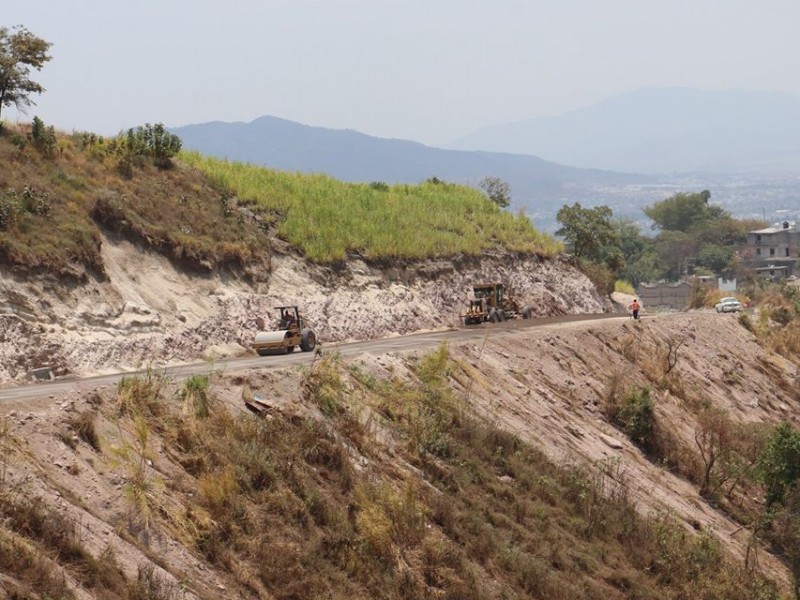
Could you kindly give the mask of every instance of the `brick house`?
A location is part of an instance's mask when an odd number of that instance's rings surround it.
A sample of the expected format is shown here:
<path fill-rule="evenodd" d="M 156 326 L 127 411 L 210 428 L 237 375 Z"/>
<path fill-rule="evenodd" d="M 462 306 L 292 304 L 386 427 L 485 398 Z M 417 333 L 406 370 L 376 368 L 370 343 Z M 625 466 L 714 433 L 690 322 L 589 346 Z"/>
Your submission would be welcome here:
<path fill-rule="evenodd" d="M 742 257 L 744 265 L 760 273 L 776 278 L 783 278 L 796 274 L 798 258 L 800 254 L 800 234 L 796 222 L 785 221 L 764 229 L 748 232 L 746 245 L 742 253 Z"/>

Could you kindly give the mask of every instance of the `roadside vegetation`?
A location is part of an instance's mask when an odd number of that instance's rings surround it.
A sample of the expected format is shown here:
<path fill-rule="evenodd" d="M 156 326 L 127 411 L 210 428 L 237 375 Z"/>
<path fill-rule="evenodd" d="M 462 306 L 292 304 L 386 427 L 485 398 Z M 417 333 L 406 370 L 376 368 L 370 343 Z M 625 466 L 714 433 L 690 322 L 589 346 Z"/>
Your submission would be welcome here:
<path fill-rule="evenodd" d="M 358 255 L 371 260 L 418 259 L 441 256 L 476 255 L 495 248 L 551 256 L 563 249 L 551 236 L 536 231 L 527 216 L 508 213 L 478 190 L 433 179 L 416 185 L 389 185 L 383 182 L 363 183 L 345 183 L 321 174 L 310 175 L 273 170 L 242 163 L 233 163 L 184 151 L 180 160 L 208 175 L 221 189 L 229 190 L 274 225 L 279 236 L 298 248 L 311 260 L 323 263 L 342 261 L 350 255 Z"/>
<path fill-rule="evenodd" d="M 301 376 L 299 395 L 312 412 L 273 411 L 269 417 L 234 411 L 217 399 L 212 377 L 195 377 L 176 387 L 154 373 L 127 379 L 87 417 L 80 417 L 82 443 L 90 439 L 99 464 L 107 464 L 121 480 L 126 516 L 116 525 L 122 536 L 148 553 L 165 535 L 179 540 L 225 577 L 227 589 L 238 597 L 388 599 L 578 598 L 612 600 L 627 598 L 768 600 L 781 598 L 777 588 L 752 565 L 735 564 L 709 532 L 689 532 L 667 514 L 640 515 L 629 494 L 623 471 L 612 461 L 583 466 L 554 464 L 538 450 L 472 413 L 465 398 L 451 386 L 471 370 L 452 358 L 446 345 L 383 377 L 370 374 L 358 364 L 347 365 L 334 353 L 318 359 Z M 55 553 L 60 569 L 25 570 L 28 585 L 51 591 L 50 598 L 78 597 L 63 584 L 62 572 L 83 588 L 106 598 L 180 598 L 166 577 L 144 569 L 136 580 L 124 580 L 110 555 L 93 562 L 82 553 L 79 530 L 67 520 L 55 527 L 73 546 Z M 65 544 L 16 525 L 16 519 L 5 518 L 2 531 L 12 529 L 24 545 Z M 18 500 L 0 493 L 0 510 L 8 516 Z M 4 460 L 22 460 L 12 443 Z M 150 595 L 138 597 L 132 590 L 148 587 Z M 635 435 L 648 435 L 638 424 Z"/>
<path fill-rule="evenodd" d="M 711 202 L 711 192 L 704 190 L 697 193 L 679 193 L 644 207 L 643 212 L 653 223 L 654 235 L 647 235 L 636 222 L 614 218 L 611 210 L 606 205 L 586 209 L 579 204 L 562 207 L 557 217 L 561 227 L 557 234 L 565 240 L 568 250 L 577 257 L 583 269 L 602 293 L 609 293 L 625 281 L 635 290 L 641 282 L 676 281 L 686 275 L 719 275 L 752 284 L 754 279 L 739 265 L 739 250 L 746 240 L 747 231 L 767 226 L 763 221 L 748 219 L 735 219 L 726 211 Z M 713 297 L 704 298 L 697 295 L 693 307 L 712 306 L 715 301 Z"/>
<path fill-rule="evenodd" d="M 626 434 L 651 459 L 697 485 L 699 493 L 712 505 L 723 510 L 740 523 L 753 548 L 765 542 L 788 566 L 793 576 L 793 598 L 800 598 L 800 432 L 791 418 L 778 423 L 742 422 L 708 401 L 703 388 L 682 375 L 682 350 L 689 339 L 679 334 L 661 339 L 633 332 L 618 339 L 617 349 L 645 378 L 644 382 L 625 371 L 612 374 L 608 381 L 602 408 L 608 420 Z M 800 290 L 792 285 L 762 282 L 754 294 L 759 304 L 758 316 L 746 312 L 739 315 L 739 323 L 755 335 L 759 343 L 772 353 L 753 359 L 774 386 L 796 397 L 798 393 L 798 381 L 777 365 L 783 358 L 800 365 Z M 667 422 L 658 407 L 662 400 L 674 405 L 677 399 L 684 414 L 679 421 L 692 424 L 690 443 L 675 430 L 675 421 Z M 733 386 L 743 384 L 733 363 L 722 373 L 722 383 Z M 748 562 L 756 560 L 755 551 L 746 558 Z"/>

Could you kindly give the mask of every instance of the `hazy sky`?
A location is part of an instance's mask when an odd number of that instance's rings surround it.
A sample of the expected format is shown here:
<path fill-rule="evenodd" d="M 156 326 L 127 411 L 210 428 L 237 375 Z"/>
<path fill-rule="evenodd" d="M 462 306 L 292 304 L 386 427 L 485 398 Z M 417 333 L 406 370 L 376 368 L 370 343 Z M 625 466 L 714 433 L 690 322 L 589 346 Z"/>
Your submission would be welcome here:
<path fill-rule="evenodd" d="M 434 145 L 448 142 L 483 126 L 566 112 L 626 91 L 648 86 L 686 86 L 712 90 L 739 89 L 800 93 L 800 4 L 797 0 L 509 0 L 249 0 L 0 0 L 0 26 L 23 25 L 52 44 L 52 59 L 35 78 L 48 89 L 25 116 L 4 108 L 3 119 L 30 121 L 35 114 L 61 130 L 89 130 L 108 135 L 149 121 L 174 126 L 212 121 L 247 121 L 268 114 L 315 126 L 355 129 L 371 135 L 415 140 Z"/>

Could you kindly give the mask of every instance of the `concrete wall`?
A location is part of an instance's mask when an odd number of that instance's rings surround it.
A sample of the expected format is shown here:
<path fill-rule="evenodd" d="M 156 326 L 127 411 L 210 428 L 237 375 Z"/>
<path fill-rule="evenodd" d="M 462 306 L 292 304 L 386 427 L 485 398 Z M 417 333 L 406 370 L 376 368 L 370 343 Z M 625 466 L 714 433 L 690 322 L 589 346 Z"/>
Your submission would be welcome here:
<path fill-rule="evenodd" d="M 641 284 L 638 289 L 638 296 L 644 307 L 665 307 L 675 309 L 683 309 L 689 304 L 689 300 L 692 292 L 692 285 L 685 282 L 673 283 Z"/>

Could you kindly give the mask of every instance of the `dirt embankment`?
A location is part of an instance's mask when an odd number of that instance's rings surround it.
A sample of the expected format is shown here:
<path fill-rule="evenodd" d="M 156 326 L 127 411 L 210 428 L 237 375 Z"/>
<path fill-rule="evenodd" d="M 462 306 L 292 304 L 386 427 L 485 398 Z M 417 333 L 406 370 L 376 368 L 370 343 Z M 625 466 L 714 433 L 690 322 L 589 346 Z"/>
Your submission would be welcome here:
<path fill-rule="evenodd" d="M 693 450 L 697 419 L 692 399 L 726 410 L 734 421 L 798 421 L 800 402 L 798 367 L 764 350 L 734 316 L 704 312 L 650 316 L 642 321 L 614 320 L 506 330 L 487 328 L 485 339 L 451 345 L 450 356 L 462 367 L 451 382 L 470 407 L 500 427 L 543 449 L 555 461 L 564 464 L 598 464 L 616 484 L 625 485 L 643 513 L 669 513 L 691 529 L 712 532 L 733 554 L 744 560 L 750 533 L 699 495 L 697 486 L 650 459 L 603 415 L 602 406 L 614 378 L 622 378 L 631 386 L 653 386 L 653 379 L 665 370 L 662 360 L 670 344 L 678 348 L 669 383 L 651 388 L 658 419 L 674 431 L 678 445 Z M 116 392 L 112 389 L 76 389 L 66 396 L 0 406 L 9 429 L 6 435 L 21 441 L 26 463 L 10 464 L 9 478 L 27 478 L 30 491 L 82 524 L 84 543 L 100 552 L 109 547 L 123 564 L 140 567 L 158 556 L 159 564 L 171 567 L 158 572 L 169 581 L 178 574 L 192 583 L 191 589 L 227 598 L 226 576 L 191 554 L 178 539 L 165 534 L 154 542 L 148 555 L 118 533 L 117 524 L 125 513 L 124 473 L 111 463 L 98 459 L 96 453 L 73 433 L 75 417 L 93 408 L 101 397 L 106 407 Z M 244 412 L 243 398 L 253 394 L 266 399 L 281 414 L 319 415 L 316 409 L 302 401 L 303 373 L 299 368 L 276 371 L 229 372 L 214 379 L 211 394 L 235 414 Z M 366 354 L 349 361 L 343 372 L 386 381 L 405 373 L 418 352 L 380 356 Z M 174 481 L 175 493 L 196 486 L 154 437 L 153 467 L 168 481 Z M 789 580 L 785 568 L 763 550 L 759 559 L 761 566 L 780 580 Z M 96 424 L 102 440 L 121 440 L 118 423 L 102 420 Z M 408 465 L 393 464 L 392 469 L 408 469 L 407 478 L 420 475 Z M 370 459 L 359 456 L 359 468 L 366 468 Z"/>
<path fill-rule="evenodd" d="M 28 370 L 50 365 L 58 375 L 76 375 L 159 366 L 202 358 L 220 358 L 245 353 L 257 330 L 259 317 L 271 324 L 276 304 L 297 304 L 317 331 L 321 343 L 347 340 L 370 339 L 425 329 L 457 326 L 474 282 L 499 280 L 511 285 L 516 298 L 532 306 L 534 316 L 602 312 L 610 307 L 597 294 L 590 282 L 565 259 L 543 260 L 528 256 L 501 255 L 445 261 L 372 265 L 357 259 L 337 268 L 312 265 L 291 255 L 274 255 L 267 283 L 252 286 L 229 274 L 197 276 L 176 269 L 164 256 L 144 250 L 127 242 L 104 238 L 102 245 L 103 264 L 109 280 L 68 287 L 48 279 L 17 278 L 0 270 L 0 382 L 23 379 Z"/>

